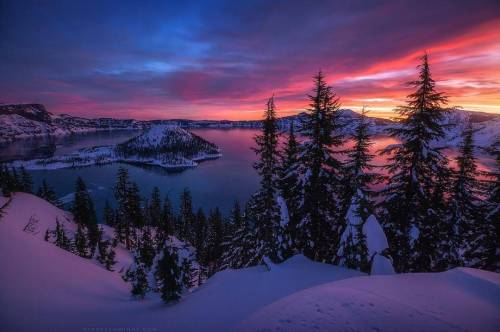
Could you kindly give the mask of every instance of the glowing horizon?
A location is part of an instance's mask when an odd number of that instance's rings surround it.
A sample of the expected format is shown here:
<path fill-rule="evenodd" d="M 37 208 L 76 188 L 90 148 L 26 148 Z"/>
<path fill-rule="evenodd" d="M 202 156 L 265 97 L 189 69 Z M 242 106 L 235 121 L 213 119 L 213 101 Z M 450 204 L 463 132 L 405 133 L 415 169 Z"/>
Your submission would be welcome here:
<path fill-rule="evenodd" d="M 500 114 L 500 14 L 500 4 L 490 1 L 440 3 L 433 5 L 432 15 L 418 13 L 419 6 L 411 2 L 386 2 L 351 5 L 340 2 L 329 2 L 321 9 L 309 8 L 307 2 L 298 1 L 273 4 L 258 1 L 251 5 L 201 2 L 188 5 L 158 3 L 142 4 L 85 3 L 71 2 L 41 6 L 27 2 L 6 4 L 0 14 L 4 27 L 0 31 L 0 61 L 5 65 L 0 68 L 0 103 L 43 103 L 51 113 L 66 113 L 79 116 L 148 119 L 166 119 L 170 118 L 248 120 L 261 118 L 266 99 L 275 93 L 279 117 L 294 114 L 307 108 L 307 96 L 312 86 L 311 78 L 320 67 L 340 98 L 343 107 L 357 111 L 367 105 L 371 116 L 390 118 L 395 116 L 393 109 L 404 102 L 409 90 L 405 83 L 416 78 L 419 58 L 424 52 L 429 52 L 431 68 L 438 90 L 447 94 L 451 106 L 460 106 L 466 110 Z M 26 19 L 17 20 L 21 12 Z"/>

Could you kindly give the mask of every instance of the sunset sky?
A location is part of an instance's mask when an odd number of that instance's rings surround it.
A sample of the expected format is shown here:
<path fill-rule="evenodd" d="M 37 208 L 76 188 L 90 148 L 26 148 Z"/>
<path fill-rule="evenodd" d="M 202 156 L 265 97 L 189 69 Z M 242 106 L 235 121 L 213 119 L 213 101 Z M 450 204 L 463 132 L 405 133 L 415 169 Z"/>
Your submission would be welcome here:
<path fill-rule="evenodd" d="M 500 1 L 246 1 L 0 1 L 0 103 L 44 103 L 50 112 L 92 117 L 109 117 L 146 119 L 169 118 L 216 119 L 259 119 L 266 99 L 274 93 L 280 116 L 296 113 L 305 108 L 313 74 L 321 68 L 341 99 L 342 106 L 356 110 L 367 104 L 373 116 L 391 117 L 393 106 L 401 104 L 409 92 L 405 82 L 415 78 L 418 59 L 426 50 L 430 55 L 431 69 L 440 89 L 450 95 L 450 103 L 469 110 L 500 113 Z"/>

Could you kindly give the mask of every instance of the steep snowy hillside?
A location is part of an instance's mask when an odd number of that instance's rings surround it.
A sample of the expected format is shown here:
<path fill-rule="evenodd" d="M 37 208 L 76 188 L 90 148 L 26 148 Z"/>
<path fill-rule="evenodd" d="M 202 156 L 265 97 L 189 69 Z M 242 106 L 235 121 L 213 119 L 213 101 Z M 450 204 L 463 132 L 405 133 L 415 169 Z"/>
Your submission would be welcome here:
<path fill-rule="evenodd" d="M 46 227 L 53 227 L 56 219 L 64 220 L 67 228 L 72 230 L 72 215 L 32 195 L 17 193 L 4 209 L 0 221 L 0 307 L 0 331 L 73 331 L 92 330 L 205 331 L 266 331 L 270 330 L 293 331 L 404 331 L 497 331 L 499 326 L 500 308 L 500 276 L 493 273 L 469 269 L 457 269 L 443 273 L 407 274 L 384 276 L 364 276 L 358 272 L 320 263 L 314 263 L 302 256 L 296 256 L 279 265 L 274 265 L 269 272 L 264 266 L 219 272 L 194 292 L 187 295 L 177 304 L 165 305 L 154 294 L 141 301 L 131 299 L 130 286 L 121 279 L 117 267 L 114 272 L 108 271 L 94 261 L 75 256 L 43 240 L 43 232 Z M 122 247 L 117 259 L 123 264 L 131 263 L 130 256 Z M 1 198 L 0 206 L 9 201 Z M 112 233 L 112 229 L 107 226 L 106 233 Z"/>
<path fill-rule="evenodd" d="M 151 165 L 172 169 L 191 167 L 195 167 L 199 161 L 221 157 L 220 149 L 214 144 L 207 141 L 202 138 L 179 127 L 168 125 L 155 125 L 140 135 L 115 146 L 100 146 L 81 149 L 71 154 L 49 158 L 23 161 L 15 161 L 11 164 L 17 167 L 22 165 L 28 169 L 53 169 L 73 167 L 79 167 L 116 162 L 124 162 Z"/>

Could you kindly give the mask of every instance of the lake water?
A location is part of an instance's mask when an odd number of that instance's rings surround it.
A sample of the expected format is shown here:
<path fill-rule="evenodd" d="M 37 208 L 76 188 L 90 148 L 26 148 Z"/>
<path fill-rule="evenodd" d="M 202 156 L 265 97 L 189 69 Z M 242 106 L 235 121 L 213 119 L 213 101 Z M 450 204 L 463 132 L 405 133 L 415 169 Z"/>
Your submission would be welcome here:
<path fill-rule="evenodd" d="M 101 216 L 106 198 L 113 204 L 113 189 L 117 171 L 120 166 L 128 169 L 131 179 L 138 183 L 143 196 L 149 196 L 155 185 L 160 188 L 162 195 L 169 195 L 176 208 L 181 191 L 186 187 L 191 190 L 195 207 L 201 207 L 207 210 L 218 206 L 226 215 L 236 199 L 243 203 L 257 190 L 259 179 L 251 164 L 257 159 L 251 148 L 254 144 L 253 138 L 259 131 L 255 129 L 193 129 L 192 132 L 222 147 L 223 156 L 219 159 L 202 162 L 198 167 L 175 173 L 168 172 L 159 168 L 147 168 L 126 164 L 112 164 L 74 169 L 64 169 L 40 171 L 30 171 L 33 177 L 35 191 L 44 179 L 55 188 L 57 196 L 66 203 L 71 200 L 76 178 L 80 175 L 86 182 L 96 206 L 97 214 Z M 66 154 L 83 147 L 121 143 L 139 133 L 132 131 L 106 131 L 100 132 L 62 137 L 56 139 L 40 138 L 17 141 L 0 147 L 0 161 L 25 158 L 43 157 Z M 393 138 L 382 136 L 374 138 L 373 150 L 375 151 L 396 142 Z M 486 169 L 492 161 L 483 155 L 479 155 L 480 169 Z M 382 166 L 386 160 L 384 156 L 376 155 L 374 163 Z M 451 157 L 457 155 L 453 150 L 446 153 Z"/>

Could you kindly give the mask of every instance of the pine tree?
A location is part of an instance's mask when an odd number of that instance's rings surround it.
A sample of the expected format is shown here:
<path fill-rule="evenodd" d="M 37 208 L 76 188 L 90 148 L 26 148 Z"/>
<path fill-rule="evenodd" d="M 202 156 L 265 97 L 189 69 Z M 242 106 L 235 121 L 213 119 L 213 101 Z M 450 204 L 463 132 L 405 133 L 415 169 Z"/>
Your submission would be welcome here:
<path fill-rule="evenodd" d="M 148 270 L 152 267 L 154 258 L 156 254 L 156 251 L 153 245 L 151 233 L 150 228 L 147 226 L 143 228 L 141 240 L 139 242 L 138 250 L 138 254 L 140 258 L 141 264 L 142 262 L 147 270 Z"/>
<path fill-rule="evenodd" d="M 207 267 L 208 271 L 208 276 L 213 275 L 219 269 L 220 259 L 222 255 L 224 235 L 223 230 L 222 217 L 219 209 L 217 208 L 210 212 L 208 220 L 208 231 L 206 243 L 206 259 L 205 263 Z"/>
<path fill-rule="evenodd" d="M 181 276 L 181 272 L 178 263 L 178 255 L 174 250 L 166 246 L 163 250 L 162 254 L 158 262 L 155 274 L 158 290 L 163 301 L 166 303 L 173 301 L 177 301 L 180 299 L 182 291 Z"/>
<path fill-rule="evenodd" d="M 280 212 L 276 201 L 277 197 L 277 183 L 279 167 L 278 139 L 279 135 L 276 120 L 276 110 L 274 102 L 274 96 L 268 100 L 262 127 L 262 133 L 255 137 L 256 148 L 254 150 L 258 156 L 258 161 L 253 165 L 260 177 L 260 190 L 252 196 L 252 216 L 255 227 L 257 243 L 255 248 L 258 248 L 261 258 L 268 257 L 275 262 L 279 262 L 284 259 L 283 254 L 280 250 L 280 244 L 278 238 L 279 234 Z"/>
<path fill-rule="evenodd" d="M 207 235 L 207 222 L 206 217 L 201 207 L 197 212 L 196 216 L 196 220 L 195 239 L 194 246 L 196 250 L 197 256 L 197 261 L 202 261 L 205 248 L 205 243 Z"/>
<path fill-rule="evenodd" d="M 384 150 L 384 154 L 390 154 L 389 163 L 386 167 L 389 173 L 388 186 L 382 192 L 385 198 L 382 204 L 382 221 L 391 246 L 391 254 L 394 259 L 396 270 L 400 272 L 413 271 L 433 271 L 439 255 L 438 248 L 440 229 L 440 222 L 445 219 L 446 211 L 442 208 L 445 206 L 443 193 L 447 190 L 440 187 L 446 182 L 442 181 L 448 176 L 447 159 L 439 150 L 430 143 L 445 137 L 444 127 L 441 123 L 445 110 L 442 106 L 447 103 L 447 99 L 442 93 L 436 92 L 435 83 L 431 76 L 427 55 L 423 55 L 419 76 L 416 81 L 408 83 L 416 90 L 408 96 L 407 105 L 398 108 L 398 112 L 402 118 L 399 124 L 390 130 L 390 135 L 401 140 L 401 144 L 392 145 Z"/>
<path fill-rule="evenodd" d="M 163 244 L 169 235 L 174 235 L 174 228 L 175 218 L 170 200 L 167 195 L 164 200 L 162 209 L 161 214 L 161 220 L 158 226 L 156 236 L 156 242 L 159 244 Z M 158 245 L 157 248 L 158 251 L 162 250 L 161 245 Z"/>
<path fill-rule="evenodd" d="M 139 299 L 143 299 L 148 291 L 149 289 L 148 279 L 146 274 L 145 267 L 141 264 L 137 264 L 136 268 L 133 273 L 132 284 L 132 288 L 131 292 L 133 296 Z"/>
<path fill-rule="evenodd" d="M 74 237 L 74 241 L 76 253 L 80 256 L 85 258 L 89 258 L 89 254 L 90 250 L 89 246 L 89 242 L 86 235 L 85 228 L 86 227 L 81 224 L 77 224 L 77 230 Z"/>
<path fill-rule="evenodd" d="M 115 212 L 111 206 L 108 200 L 106 200 L 105 203 L 103 213 L 103 223 L 109 226 L 114 227 L 115 225 Z"/>
<path fill-rule="evenodd" d="M 249 263 L 248 250 L 249 244 L 247 241 L 249 236 L 252 232 L 246 221 L 246 218 L 242 215 L 238 201 L 235 201 L 231 214 L 230 221 L 232 225 L 232 230 L 225 239 L 223 246 L 223 253 L 221 259 L 220 271 L 228 268 L 237 269 L 245 267 Z"/>
<path fill-rule="evenodd" d="M 56 197 L 56 195 L 54 191 L 51 186 L 48 185 L 45 179 L 43 179 L 42 184 L 39 188 L 37 193 L 37 197 L 38 196 L 57 206 L 61 205 L 60 204 Z"/>
<path fill-rule="evenodd" d="M 369 136 L 369 123 L 366 118 L 366 111 L 363 109 L 353 135 L 353 147 L 347 151 L 347 159 L 345 163 L 345 188 L 344 192 L 347 200 L 351 203 L 346 214 L 345 219 L 344 229 L 337 254 L 339 265 L 369 273 L 369 259 L 367 249 L 365 236 L 362 230 L 363 225 L 369 216 L 374 213 L 374 205 L 372 198 L 375 194 L 369 187 L 380 180 L 380 176 L 371 171 L 376 167 L 371 164 L 373 157 L 369 150 L 372 143 Z"/>
<path fill-rule="evenodd" d="M 195 236 L 194 224 L 195 220 L 193 210 L 191 193 L 186 187 L 181 194 L 180 199 L 180 210 L 178 222 L 178 226 L 179 236 L 181 240 L 189 242 L 194 244 Z"/>
<path fill-rule="evenodd" d="M 468 122 L 462 134 L 463 140 L 459 148 L 460 155 L 456 158 L 458 169 L 454 172 L 452 190 L 449 204 L 450 206 L 450 217 L 446 223 L 442 222 L 443 232 L 440 256 L 440 269 L 443 270 L 459 265 L 468 264 L 472 259 L 474 249 L 473 238 L 477 234 L 479 223 L 483 222 L 480 193 L 480 183 L 475 176 L 477 172 L 476 159 L 474 155 L 475 148 L 473 138 L 474 131 L 470 122 Z M 465 257 L 459 257 L 459 252 L 465 252 Z"/>
<path fill-rule="evenodd" d="M 94 207 L 94 205 L 86 186 L 82 178 L 78 177 L 76 182 L 73 205 L 71 209 L 76 224 L 85 228 L 88 232 L 88 255 L 92 256 L 97 245 L 98 239 L 98 234 L 97 219 Z"/>
<path fill-rule="evenodd" d="M 341 184 L 342 164 L 336 157 L 333 148 L 338 147 L 343 143 L 343 138 L 339 131 L 339 100 L 331 87 L 326 84 L 323 74 L 319 72 L 314 78 L 314 85 L 313 94 L 309 95 L 310 107 L 305 118 L 302 122 L 302 133 L 305 139 L 301 147 L 301 154 L 299 174 L 303 174 L 302 179 L 303 197 L 300 208 L 302 218 L 299 225 L 301 231 L 299 245 L 306 256 L 317 261 L 333 261 L 337 251 L 339 234 L 341 230 L 342 210 L 343 203 L 338 194 Z"/>
<path fill-rule="evenodd" d="M 33 188 L 33 181 L 31 176 L 26 170 L 23 165 L 22 167 L 21 165 L 20 172 L 20 176 L 22 191 L 28 193 L 32 193 Z"/>
<path fill-rule="evenodd" d="M 476 267 L 496 272 L 500 272 L 500 185 L 500 140 L 497 139 L 491 146 L 485 149 L 495 160 L 495 164 L 490 172 L 487 173 L 488 180 L 485 184 L 485 192 L 488 194 L 484 203 L 485 214 L 485 218 L 481 228 L 483 236 L 475 239 L 477 242 L 481 242 L 484 248 L 481 249 L 482 254 Z"/>
<path fill-rule="evenodd" d="M 278 185 L 280 194 L 284 199 L 287 206 L 289 217 L 289 222 L 285 231 L 288 233 L 292 242 L 291 249 L 296 250 L 299 236 L 298 226 L 301 218 L 300 213 L 300 203 L 302 199 L 302 195 L 300 183 L 300 175 L 298 174 L 300 157 L 299 143 L 297 142 L 294 131 L 294 126 L 292 121 L 290 128 L 287 141 L 282 154 Z"/>
<path fill-rule="evenodd" d="M 162 208 L 161 204 L 160 191 L 158 187 L 154 187 L 149 204 L 149 209 L 148 207 L 150 225 L 155 227 L 159 227 L 161 225 L 162 221 Z"/>

